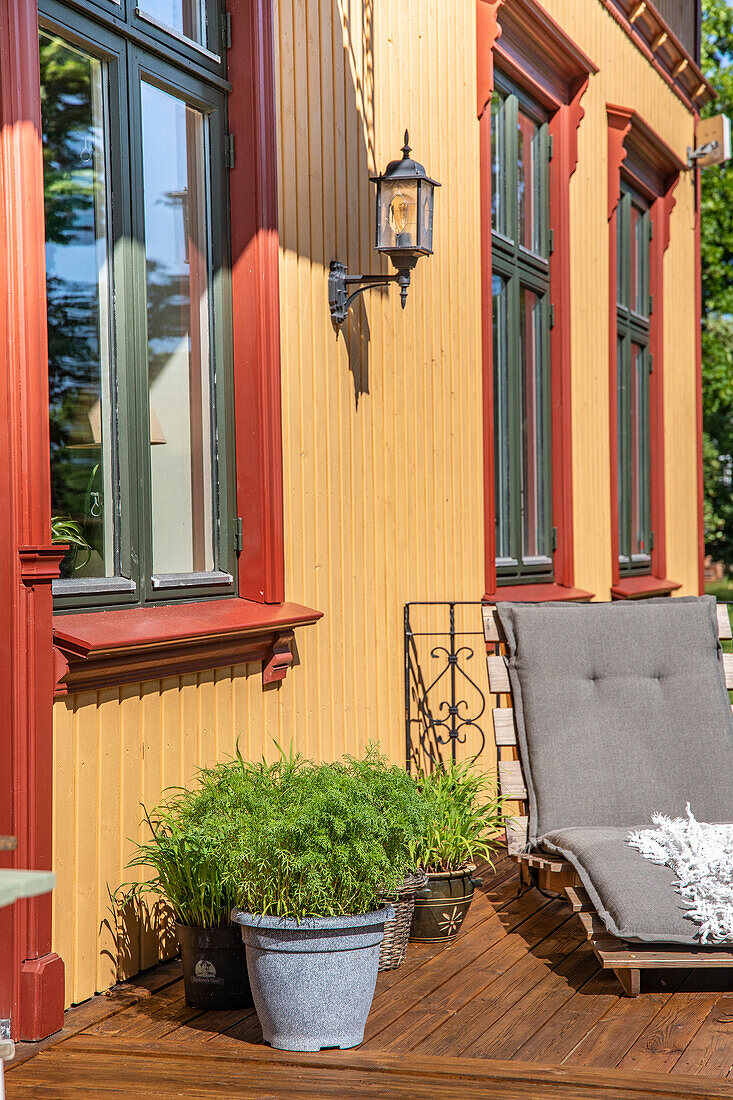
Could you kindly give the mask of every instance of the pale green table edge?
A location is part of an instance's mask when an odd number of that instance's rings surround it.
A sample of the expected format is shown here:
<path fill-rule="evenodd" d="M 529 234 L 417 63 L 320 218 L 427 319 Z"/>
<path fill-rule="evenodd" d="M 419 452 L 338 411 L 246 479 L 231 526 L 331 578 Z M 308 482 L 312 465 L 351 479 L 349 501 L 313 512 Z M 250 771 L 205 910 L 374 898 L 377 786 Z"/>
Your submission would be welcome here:
<path fill-rule="evenodd" d="M 41 871 L 6 869 L 0 869 L 0 907 L 9 905 L 20 899 L 41 895 L 52 891 L 56 883 L 56 875 L 49 871 Z"/>

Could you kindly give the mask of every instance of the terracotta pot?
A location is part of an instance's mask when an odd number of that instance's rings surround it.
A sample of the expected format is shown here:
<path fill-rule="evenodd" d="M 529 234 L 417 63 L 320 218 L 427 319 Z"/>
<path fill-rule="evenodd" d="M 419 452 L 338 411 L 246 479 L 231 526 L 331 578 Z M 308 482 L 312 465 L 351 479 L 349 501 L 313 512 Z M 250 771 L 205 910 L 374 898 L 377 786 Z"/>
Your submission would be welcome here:
<path fill-rule="evenodd" d="M 447 872 L 428 872 L 428 885 L 417 893 L 411 929 L 410 940 L 416 942 L 450 942 L 457 936 L 470 906 L 475 887 L 482 885 L 482 879 L 474 877 L 475 865 L 469 863 L 459 870 Z"/>

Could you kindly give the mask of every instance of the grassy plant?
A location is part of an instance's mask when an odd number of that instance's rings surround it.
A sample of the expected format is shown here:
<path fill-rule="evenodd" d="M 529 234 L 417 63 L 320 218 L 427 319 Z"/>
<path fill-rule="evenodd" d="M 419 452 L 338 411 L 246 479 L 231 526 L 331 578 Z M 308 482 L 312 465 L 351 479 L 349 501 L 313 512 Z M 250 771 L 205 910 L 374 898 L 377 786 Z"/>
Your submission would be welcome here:
<path fill-rule="evenodd" d="M 418 782 L 429 811 L 429 824 L 413 850 L 414 862 L 428 872 L 454 871 L 478 857 L 482 857 L 489 862 L 498 842 L 495 835 L 505 822 L 503 801 L 497 792 L 496 783 L 492 777 L 479 772 L 469 764 L 450 763 L 419 777 Z"/>
<path fill-rule="evenodd" d="M 150 839 L 141 845 L 128 865 L 155 872 L 146 881 L 126 886 L 118 895 L 118 901 L 123 904 L 132 897 L 140 899 L 150 893 L 165 899 L 172 909 L 177 922 L 184 925 L 203 927 L 218 927 L 229 923 L 229 913 L 236 900 L 236 885 L 223 872 L 221 853 L 221 834 L 198 826 L 191 817 L 191 808 L 196 796 L 193 792 L 183 791 L 170 797 L 144 816 L 150 832 Z"/>

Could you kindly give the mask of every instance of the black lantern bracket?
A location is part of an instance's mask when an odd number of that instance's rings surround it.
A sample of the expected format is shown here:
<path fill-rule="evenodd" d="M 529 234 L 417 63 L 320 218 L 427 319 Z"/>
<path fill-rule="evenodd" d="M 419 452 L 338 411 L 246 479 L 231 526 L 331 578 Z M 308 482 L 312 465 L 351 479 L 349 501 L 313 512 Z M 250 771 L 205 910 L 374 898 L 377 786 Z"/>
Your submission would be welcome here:
<path fill-rule="evenodd" d="M 411 278 L 411 271 L 418 259 L 414 257 L 409 264 L 390 274 L 371 274 L 355 276 L 349 276 L 346 265 L 336 260 L 331 261 L 329 276 L 329 305 L 332 319 L 335 324 L 340 326 L 347 318 L 349 306 L 361 294 L 370 289 L 388 286 L 395 282 L 400 288 L 401 309 L 406 307 L 407 293 Z M 355 288 L 349 293 L 350 286 Z"/>
<path fill-rule="evenodd" d="M 338 327 L 346 321 L 350 304 L 365 291 L 396 283 L 400 289 L 401 308 L 405 309 L 412 272 L 420 256 L 432 255 L 433 205 L 433 192 L 440 184 L 428 177 L 423 166 L 410 158 L 409 134 L 405 131 L 402 158 L 390 162 L 382 175 L 370 178 L 377 185 L 376 204 L 376 250 L 389 257 L 395 269 L 392 273 L 349 275 L 346 265 L 336 259 L 330 262 L 328 290 L 330 314 L 334 325 Z"/>

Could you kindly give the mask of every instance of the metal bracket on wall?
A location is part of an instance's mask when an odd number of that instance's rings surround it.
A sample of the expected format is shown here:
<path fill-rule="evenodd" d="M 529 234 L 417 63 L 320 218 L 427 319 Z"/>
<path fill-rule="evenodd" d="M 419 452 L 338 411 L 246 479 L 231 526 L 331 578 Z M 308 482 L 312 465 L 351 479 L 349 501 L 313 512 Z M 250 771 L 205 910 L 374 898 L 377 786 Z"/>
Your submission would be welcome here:
<path fill-rule="evenodd" d="M 400 287 L 402 308 L 405 308 L 408 288 L 410 284 L 411 270 L 417 260 L 410 258 L 400 269 L 393 273 L 389 274 L 350 276 L 346 266 L 339 261 L 331 260 L 329 272 L 329 307 L 334 325 L 339 326 L 346 320 L 349 306 L 355 298 L 366 290 L 397 283 Z M 356 287 L 349 294 L 348 287 Z"/>
<path fill-rule="evenodd" d="M 235 165 L 235 141 L 233 132 L 225 135 L 224 156 L 225 166 L 229 169 L 233 169 Z"/>

